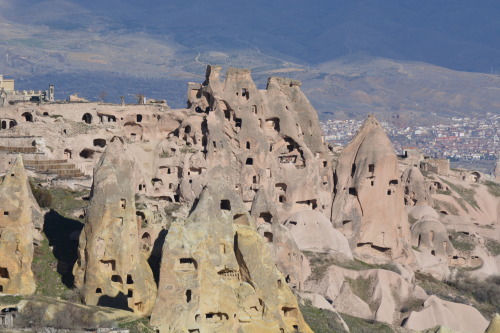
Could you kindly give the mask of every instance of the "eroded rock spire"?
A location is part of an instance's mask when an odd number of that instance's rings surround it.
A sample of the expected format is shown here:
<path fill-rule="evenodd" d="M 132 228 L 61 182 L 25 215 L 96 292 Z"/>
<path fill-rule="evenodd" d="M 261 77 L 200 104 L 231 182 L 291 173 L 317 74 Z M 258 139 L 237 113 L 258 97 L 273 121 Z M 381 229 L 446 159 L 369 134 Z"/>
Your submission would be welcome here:
<path fill-rule="evenodd" d="M 16 160 L 11 168 L 7 172 L 0 186 L 0 293 L 13 294 L 31 294 L 35 292 L 36 285 L 31 267 L 34 250 L 33 241 L 35 233 L 35 229 L 33 223 L 33 213 L 32 206 L 39 210 L 33 198 L 28 179 L 20 155 Z"/>
<path fill-rule="evenodd" d="M 82 292 L 84 303 L 91 305 L 100 305 L 131 310 L 140 315 L 145 315 L 150 313 L 156 294 L 156 287 L 152 272 L 143 253 L 140 248 L 139 235 L 140 226 L 137 221 L 135 210 L 134 192 L 132 188 L 132 177 L 133 163 L 128 157 L 123 145 L 119 139 L 115 138 L 109 145 L 94 170 L 94 177 L 90 204 L 87 210 L 87 222 L 81 234 L 78 258 L 74 268 L 75 284 Z"/>
<path fill-rule="evenodd" d="M 243 201 L 225 183 L 222 178 L 211 180 L 204 189 L 194 210 L 186 220 L 174 222 L 170 228 L 163 250 L 158 297 L 151 318 L 151 324 L 159 329 L 160 333 L 186 331 L 192 332 L 312 332 L 304 321 L 296 299 L 286 281 L 285 276 L 278 271 L 265 241 L 257 232 L 253 221 Z"/>

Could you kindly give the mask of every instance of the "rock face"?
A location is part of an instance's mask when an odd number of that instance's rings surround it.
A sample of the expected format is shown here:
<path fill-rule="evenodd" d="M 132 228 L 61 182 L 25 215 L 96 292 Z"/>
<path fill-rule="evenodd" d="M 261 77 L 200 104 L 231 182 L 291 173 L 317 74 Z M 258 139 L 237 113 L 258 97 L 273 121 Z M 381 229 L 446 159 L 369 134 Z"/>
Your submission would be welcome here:
<path fill-rule="evenodd" d="M 337 310 L 354 316 L 358 316 L 397 325 L 401 323 L 403 314 L 399 311 L 401 305 L 408 301 L 415 300 L 424 300 L 428 297 L 423 289 L 406 281 L 401 275 L 391 271 L 380 269 L 373 269 L 361 271 L 355 271 L 332 265 L 327 270 L 319 281 L 308 281 L 306 284 L 306 290 L 324 295 L 329 299 L 334 300 L 333 305 Z"/>
<path fill-rule="evenodd" d="M 115 138 L 109 145 L 95 169 L 90 204 L 86 212 L 87 222 L 80 237 L 78 258 L 73 271 L 75 278 L 75 285 L 81 290 L 85 304 L 109 306 L 124 309 L 131 310 L 140 315 L 146 315 L 151 311 L 156 293 L 156 287 L 150 267 L 140 247 L 140 227 L 136 218 L 134 194 L 131 183 L 133 164 L 128 158 L 125 150 L 119 138 Z"/>
<path fill-rule="evenodd" d="M 500 333 L 500 315 L 497 313 L 492 319 L 485 333 Z"/>
<path fill-rule="evenodd" d="M 276 214 L 271 216 L 271 211 L 263 212 L 256 219 L 266 222 L 281 223 L 293 212 L 306 209 L 323 211 L 329 209 L 332 184 L 332 165 L 326 145 L 322 142 L 321 130 L 316 112 L 300 90 L 300 81 L 274 77 L 269 78 L 266 90 L 258 90 L 251 78 L 249 70 L 232 68 L 228 69 L 224 83 L 219 80 L 220 67 L 208 66 L 205 83 L 201 84 L 190 84 L 188 94 L 190 111 L 196 113 L 183 121 L 179 128 L 179 135 L 170 138 L 179 146 L 189 144 L 195 151 L 200 150 L 205 155 L 194 155 L 182 165 L 184 178 L 180 185 L 180 196 L 188 201 L 193 201 L 200 193 L 203 184 L 207 182 L 204 172 L 220 166 L 225 168 L 225 177 L 250 209 L 257 192 L 264 192 Z"/>
<path fill-rule="evenodd" d="M 430 274 L 439 279 L 446 277 L 449 273 L 448 266 L 449 258 L 454 254 L 454 250 L 453 246 L 449 240 L 448 233 L 446 229 L 440 221 L 431 217 L 427 216 L 413 224 L 411 228 L 412 246 L 418 250 L 414 252 L 417 259 L 417 263 L 421 270 Z"/>
<path fill-rule="evenodd" d="M 289 219 L 285 222 L 285 226 L 289 229 L 292 236 L 301 251 L 309 251 L 335 254 L 348 259 L 353 259 L 352 254 L 347 240 L 343 234 L 334 228 L 329 220 L 321 213 L 314 211 L 301 211 L 291 215 Z"/>
<path fill-rule="evenodd" d="M 430 192 L 429 188 L 430 184 L 426 181 L 420 170 L 416 167 L 412 166 L 407 168 L 404 172 L 401 177 L 401 181 L 404 187 L 404 200 L 406 205 L 415 206 L 426 205 L 433 206 L 433 201 Z"/>
<path fill-rule="evenodd" d="M 330 211 L 333 180 L 332 157 L 322 140 L 321 131 L 317 114 L 300 89 L 300 81 L 275 77 L 269 78 L 266 90 L 259 90 L 251 79 L 250 70 L 229 68 L 224 81 L 219 80 L 221 67 L 208 66 L 204 84 L 190 83 L 188 89 L 188 110 L 170 114 L 179 121 L 167 138 L 158 144 L 156 152 L 161 157 L 155 166 L 154 185 L 150 187 L 145 179 L 140 185 L 146 194 L 172 202 L 179 202 L 191 205 L 197 198 L 208 181 L 215 175 L 222 175 L 245 204 L 255 221 L 259 233 L 266 238 L 279 268 L 288 276 L 291 285 L 298 287 L 308 275 L 307 261 L 294 243 L 287 228 L 281 225 L 292 213 L 303 210 Z"/>
<path fill-rule="evenodd" d="M 286 282 L 285 276 L 278 271 L 263 238 L 257 233 L 254 223 L 245 205 L 225 183 L 222 178 L 214 178 L 204 189 L 193 211 L 186 220 L 174 222 L 171 226 L 164 245 L 161 265 L 158 297 L 151 318 L 151 324 L 156 327 L 160 333 L 185 331 L 196 332 L 312 332 L 302 318 L 296 299 Z"/>
<path fill-rule="evenodd" d="M 413 330 L 423 330 L 438 326 L 443 326 L 448 327 L 454 330 L 475 333 L 482 333 L 486 330 L 488 323 L 484 317 L 473 307 L 463 304 L 450 302 L 442 300 L 435 296 L 431 296 L 424 302 L 424 309 L 418 312 L 412 312 L 403 326 Z"/>
<path fill-rule="evenodd" d="M 342 231 L 347 238 L 354 254 L 366 261 L 379 262 L 412 257 L 407 245 L 410 238 L 409 226 L 405 209 L 403 188 L 400 183 L 397 158 L 392 145 L 381 126 L 374 116 L 370 115 L 356 135 L 340 155 L 335 172 L 335 186 L 331 217 L 334 226 Z"/>
<path fill-rule="evenodd" d="M 34 211 L 40 211 L 34 200 L 26 173 L 21 158 L 18 157 L 11 168 L 7 172 L 0 186 L 0 293 L 13 294 L 22 294 L 27 295 L 35 292 L 36 285 L 31 267 L 34 248 L 33 244 L 34 236 L 36 232 L 33 223 Z"/>

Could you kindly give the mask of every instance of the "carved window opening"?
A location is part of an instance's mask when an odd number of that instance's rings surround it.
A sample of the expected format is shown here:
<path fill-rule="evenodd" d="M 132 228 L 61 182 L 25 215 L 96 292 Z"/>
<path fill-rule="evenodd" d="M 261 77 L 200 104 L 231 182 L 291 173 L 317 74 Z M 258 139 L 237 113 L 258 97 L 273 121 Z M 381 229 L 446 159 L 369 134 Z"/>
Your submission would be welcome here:
<path fill-rule="evenodd" d="M 93 158 L 95 152 L 94 150 L 85 148 L 80 152 L 79 156 L 85 159 L 89 159 Z"/>
<path fill-rule="evenodd" d="M 264 232 L 264 236 L 270 244 L 271 243 L 273 242 L 273 234 L 270 232 Z"/>
<path fill-rule="evenodd" d="M 253 165 L 253 158 L 247 158 L 245 164 L 248 165 Z"/>
<path fill-rule="evenodd" d="M 356 165 L 353 163 L 351 167 L 351 177 L 355 177 L 354 176 L 356 169 Z"/>
<path fill-rule="evenodd" d="M 96 290 L 96 294 L 101 294 L 102 293 L 102 289 L 101 288 L 97 288 Z"/>
<path fill-rule="evenodd" d="M 22 114 L 22 116 L 26 122 L 33 122 L 33 115 L 31 113 L 27 112 L 26 112 Z"/>
<path fill-rule="evenodd" d="M 122 278 L 118 275 L 112 275 L 111 277 L 111 281 L 114 282 L 123 284 L 121 283 L 123 283 Z"/>
<path fill-rule="evenodd" d="M 192 294 L 191 290 L 187 289 L 189 290 L 186 290 L 185 297 L 186 295 L 186 302 L 189 303 L 191 302 Z"/>
<path fill-rule="evenodd" d="M 136 117 L 136 121 L 139 122 L 137 123 L 142 122 L 143 116 L 141 114 L 137 114 Z"/>
<path fill-rule="evenodd" d="M 230 200 L 221 200 L 220 205 L 220 209 L 222 210 L 226 210 L 230 211 L 231 209 L 231 205 Z"/>
<path fill-rule="evenodd" d="M 8 211 L 4 211 L 3 214 L 4 216 L 8 216 L 9 214 L 9 212 Z"/>
<path fill-rule="evenodd" d="M 369 172 L 373 173 L 375 168 L 375 165 L 373 164 L 369 164 L 368 169 Z"/>
<path fill-rule="evenodd" d="M 398 184 L 398 180 L 396 179 L 391 180 L 389 181 L 389 185 L 397 185 Z"/>
<path fill-rule="evenodd" d="M 91 124 L 92 122 L 92 118 L 93 118 L 91 114 L 89 113 L 85 113 L 82 118 L 82 122 L 83 121 L 87 124 Z M 47 114 L 48 116 L 48 113 Z"/>
<path fill-rule="evenodd" d="M 282 307 L 282 310 L 281 308 L 284 317 L 288 318 L 297 318 L 298 312 L 296 308 L 290 307 Z"/>
<path fill-rule="evenodd" d="M 0 267 L 0 278 L 7 279 L 11 278 L 9 276 L 9 274 L 8 269 L 3 267 Z"/>
<path fill-rule="evenodd" d="M 261 212 L 259 216 L 259 222 L 264 223 L 272 223 L 272 219 L 273 215 L 268 212 Z"/>
<path fill-rule="evenodd" d="M 93 142 L 93 146 L 97 146 L 103 148 L 106 146 L 106 141 L 107 140 L 103 139 L 97 138 L 99 139 L 94 139 Z"/>
<path fill-rule="evenodd" d="M 237 128 L 241 128 L 242 124 L 242 119 L 240 118 L 235 118 L 235 125 Z"/>
<path fill-rule="evenodd" d="M 115 271 L 116 269 L 116 261 L 114 260 L 101 260 L 100 262 L 102 263 L 102 267 L 107 270 Z"/>
<path fill-rule="evenodd" d="M 355 187 L 350 187 L 348 191 L 349 194 L 355 196 L 357 195 L 357 191 Z"/>
<path fill-rule="evenodd" d="M 127 274 L 127 284 L 134 284 L 134 282 L 131 275 L 129 274 Z"/>
<path fill-rule="evenodd" d="M 133 296 L 133 290 L 132 289 L 128 289 L 127 297 L 130 298 L 134 297 Z"/>
<path fill-rule="evenodd" d="M 120 207 L 123 209 L 127 208 L 126 207 L 126 201 L 125 199 L 121 199 L 120 202 Z"/>
<path fill-rule="evenodd" d="M 197 268 L 197 261 L 192 258 L 180 258 L 178 262 L 178 264 L 177 262 L 173 270 L 182 271 L 195 271 Z"/>
<path fill-rule="evenodd" d="M 250 149 L 251 145 L 249 141 L 247 141 L 246 144 L 246 149 Z"/>

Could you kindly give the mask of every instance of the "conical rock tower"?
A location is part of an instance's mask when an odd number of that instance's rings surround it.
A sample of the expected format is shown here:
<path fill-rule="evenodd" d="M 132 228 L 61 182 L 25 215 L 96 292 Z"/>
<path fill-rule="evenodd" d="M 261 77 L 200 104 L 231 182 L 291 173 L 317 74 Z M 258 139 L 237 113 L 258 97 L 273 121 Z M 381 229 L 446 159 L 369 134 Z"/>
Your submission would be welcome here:
<path fill-rule="evenodd" d="M 131 310 L 140 315 L 148 315 L 152 308 L 156 294 L 156 287 L 152 272 L 145 255 L 141 250 L 139 234 L 140 227 L 136 218 L 134 192 L 132 188 L 132 178 L 133 162 L 128 157 L 123 145 L 119 139 L 115 138 L 109 145 L 94 170 L 94 177 L 90 204 L 87 210 L 87 222 L 80 237 L 80 241 L 78 259 L 73 270 L 75 277 L 75 284 L 82 292 L 84 303 L 91 305 L 99 305 Z"/>
<path fill-rule="evenodd" d="M 370 114 L 356 135 L 341 153 L 334 175 L 335 185 L 331 219 L 335 226 L 342 231 L 348 239 L 353 253 L 363 260 L 373 262 L 385 262 L 397 259 L 405 260 L 413 255 L 408 245 L 410 238 L 409 225 L 405 209 L 403 188 L 400 182 L 397 158 L 391 143 L 377 119 Z"/>
<path fill-rule="evenodd" d="M 33 208 L 40 210 L 33 198 L 33 197 L 21 157 L 19 156 L 15 161 L 12 167 L 6 174 L 0 186 L 0 293 L 15 294 L 31 294 L 35 292 L 36 285 L 31 267 L 34 250 L 33 242 L 35 231 L 32 219 Z"/>

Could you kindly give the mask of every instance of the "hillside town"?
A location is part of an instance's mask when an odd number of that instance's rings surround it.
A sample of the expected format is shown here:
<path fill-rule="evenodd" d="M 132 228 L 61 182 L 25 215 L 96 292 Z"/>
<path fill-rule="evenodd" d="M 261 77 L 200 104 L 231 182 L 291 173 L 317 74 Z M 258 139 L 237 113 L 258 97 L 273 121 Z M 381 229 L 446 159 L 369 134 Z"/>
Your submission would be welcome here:
<path fill-rule="evenodd" d="M 483 118 L 451 118 L 447 124 L 437 124 L 430 126 L 422 126 L 418 124 L 404 127 L 399 127 L 388 122 L 381 122 L 392 142 L 397 153 L 401 154 L 406 147 L 416 147 L 426 155 L 436 158 L 447 158 L 451 160 L 471 161 L 484 160 L 495 160 L 500 154 L 500 114 L 487 113 Z M 329 120 L 321 122 L 326 141 L 343 146 L 347 144 L 362 124 L 361 120 Z"/>

